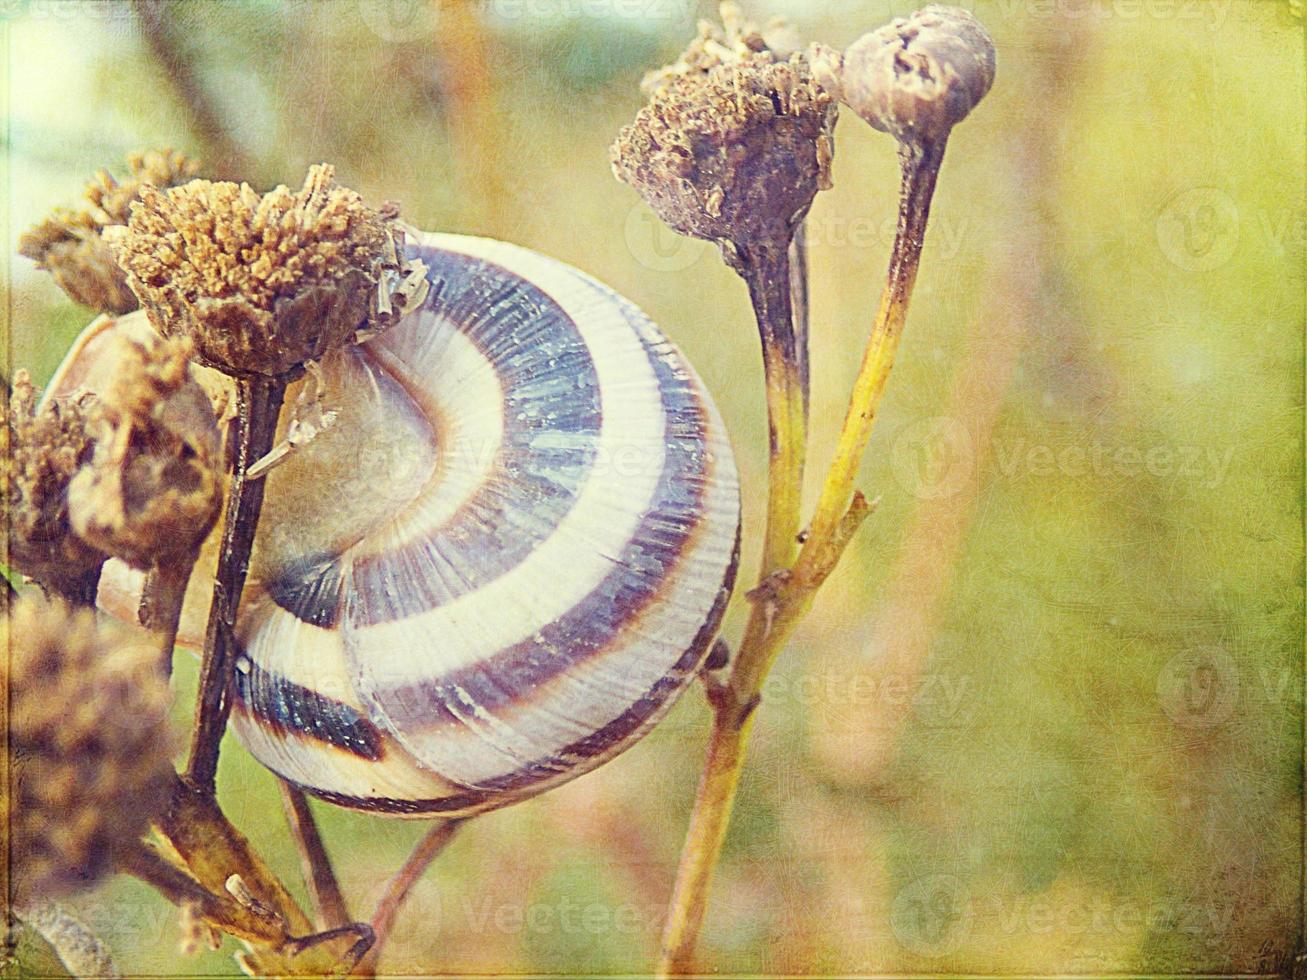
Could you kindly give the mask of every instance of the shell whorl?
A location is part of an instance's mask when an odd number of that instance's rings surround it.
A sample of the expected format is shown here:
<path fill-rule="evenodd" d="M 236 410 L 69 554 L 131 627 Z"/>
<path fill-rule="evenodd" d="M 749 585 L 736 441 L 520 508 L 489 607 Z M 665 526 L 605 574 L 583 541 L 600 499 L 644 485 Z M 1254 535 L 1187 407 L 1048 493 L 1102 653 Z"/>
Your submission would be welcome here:
<path fill-rule="evenodd" d="M 464 814 L 508 803 L 590 770 L 634 742 L 660 718 L 694 674 L 714 636 L 732 586 L 738 548 L 739 486 L 725 429 L 704 388 L 683 358 L 635 306 L 570 267 L 515 246 L 474 238 L 427 234 L 411 250 L 428 264 L 432 287 L 424 308 L 368 344 L 333 353 L 322 363 L 323 402 L 340 407 L 340 422 L 269 476 L 267 501 L 237 632 L 241 644 L 233 724 L 244 745 L 268 768 L 324 798 L 355 808 L 400 813 Z"/>

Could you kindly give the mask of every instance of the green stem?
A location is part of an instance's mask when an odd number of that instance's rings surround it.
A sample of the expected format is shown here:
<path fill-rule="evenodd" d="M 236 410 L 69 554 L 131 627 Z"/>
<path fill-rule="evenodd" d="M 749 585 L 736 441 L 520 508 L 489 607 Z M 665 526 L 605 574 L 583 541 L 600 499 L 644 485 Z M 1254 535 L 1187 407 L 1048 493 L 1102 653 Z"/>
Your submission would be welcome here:
<path fill-rule="evenodd" d="M 902 178 L 898 224 L 886 280 L 835 453 L 808 534 L 794 561 L 775 563 L 783 543 L 773 540 L 770 506 L 763 579 L 750 596 L 753 606 L 728 680 L 713 700 L 715 716 L 707 757 L 677 875 L 662 942 L 659 977 L 694 972 L 696 951 L 713 875 L 729 825 L 754 713 L 763 683 L 776 657 L 811 607 L 817 590 L 830 574 L 871 507 L 852 487 L 873 427 L 903 327 L 919 263 L 931 201 L 946 141 L 900 148 Z M 799 484 L 783 491 L 769 486 L 769 498 L 798 499 Z M 793 479 L 793 471 L 772 469 L 770 477 Z"/>

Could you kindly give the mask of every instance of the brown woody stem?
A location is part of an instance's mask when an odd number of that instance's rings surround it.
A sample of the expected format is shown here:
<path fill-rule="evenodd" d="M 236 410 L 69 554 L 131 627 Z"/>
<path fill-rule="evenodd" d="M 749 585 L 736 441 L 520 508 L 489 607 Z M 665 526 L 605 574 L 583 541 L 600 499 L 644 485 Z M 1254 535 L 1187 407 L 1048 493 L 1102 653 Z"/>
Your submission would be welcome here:
<path fill-rule="evenodd" d="M 284 378 L 241 378 L 237 381 L 238 413 L 234 429 L 235 461 L 228 499 L 211 609 L 206 633 L 195 725 L 186 779 L 195 787 L 213 793 L 220 744 L 231 707 L 231 689 L 235 619 L 248 570 L 250 555 L 267 481 L 246 479 L 247 468 L 271 450 L 286 386 Z"/>
<path fill-rule="evenodd" d="M 300 857 L 302 871 L 314 910 L 316 926 L 320 931 L 345 927 L 351 921 L 345 901 L 307 798 L 303 791 L 284 780 L 278 779 L 286 817 Z"/>

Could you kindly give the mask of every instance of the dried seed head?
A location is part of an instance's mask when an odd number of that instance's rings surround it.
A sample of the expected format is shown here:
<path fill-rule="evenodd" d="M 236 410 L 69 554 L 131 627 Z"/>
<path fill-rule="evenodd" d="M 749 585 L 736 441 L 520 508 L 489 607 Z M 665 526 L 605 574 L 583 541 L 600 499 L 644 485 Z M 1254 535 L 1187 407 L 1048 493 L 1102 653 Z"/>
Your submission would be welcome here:
<path fill-rule="evenodd" d="M 46 220 L 20 237 L 19 252 L 50 272 L 56 282 L 74 301 L 102 312 L 120 314 L 135 310 L 139 304 L 101 235 L 106 227 L 125 224 L 129 220 L 131 203 L 139 198 L 143 186 L 170 187 L 192 179 L 198 170 L 198 162 L 169 149 L 132 154 L 127 160 L 129 173 L 121 182 L 102 169 L 85 188 L 85 203 L 81 209 L 58 209 Z"/>
<path fill-rule="evenodd" d="M 222 500 L 221 447 L 216 417 L 208 396 L 191 374 L 189 340 L 135 339 L 122 335 L 109 354 L 116 366 L 114 381 L 100 396 L 89 417 L 97 442 L 91 460 L 73 479 L 68 491 L 70 519 L 77 534 L 92 545 L 139 568 L 189 558 L 207 536 L 216 520 Z"/>
<path fill-rule="evenodd" d="M 166 336 L 190 336 L 202 362 L 232 375 L 282 376 L 354 339 L 357 332 L 383 325 L 398 315 L 393 306 L 407 297 L 397 287 L 404 271 L 398 254 L 402 238 L 395 209 L 369 210 L 356 192 L 335 184 L 333 168 L 324 164 L 311 167 L 301 190 L 293 193 L 283 185 L 261 196 L 245 184 L 197 180 L 166 192 L 147 189 L 133 208 L 129 225 L 109 236 L 112 249 L 155 327 Z"/>
<path fill-rule="evenodd" d="M 869 124 L 907 144 L 946 138 L 952 127 L 962 120 L 988 92 L 995 78 L 995 51 L 993 42 L 983 25 L 969 12 L 959 8 L 932 4 L 905 18 L 899 18 L 854 42 L 845 52 L 840 73 L 844 101 Z"/>
<path fill-rule="evenodd" d="M 665 223 L 683 234 L 745 246 L 759 244 L 785 246 L 819 190 L 829 186 L 837 103 L 814 78 L 805 54 L 792 50 L 795 40 L 776 25 L 761 31 L 743 22 L 732 3 L 723 5 L 724 30 L 702 23 L 697 37 L 677 62 L 647 77 L 643 86 L 651 100 L 619 135 L 610 152 L 615 176 L 635 188 Z"/>
<path fill-rule="evenodd" d="M 63 596 L 80 596 L 82 583 L 96 576 L 106 556 L 79 538 L 70 525 L 67 488 L 75 473 L 91 456 L 93 445 L 87 419 L 94 400 L 87 395 L 73 400 L 54 400 L 38 413 L 36 393 L 26 371 L 18 371 L 0 435 L 0 506 L 8 515 L 10 524 L 6 560 L 18 571 Z"/>
<path fill-rule="evenodd" d="M 172 776 L 170 758 L 175 742 L 169 723 L 170 691 L 158 668 L 158 656 L 145 634 L 97 618 L 94 612 L 30 595 L 17 602 L 9 615 L 0 620 L 0 640 L 9 651 L 0 668 L 10 698 L 9 733 L 12 768 L 4 788 L 18 890 L 26 899 L 44 897 L 86 886 L 111 868 L 115 853 L 136 843 L 166 800 Z"/>

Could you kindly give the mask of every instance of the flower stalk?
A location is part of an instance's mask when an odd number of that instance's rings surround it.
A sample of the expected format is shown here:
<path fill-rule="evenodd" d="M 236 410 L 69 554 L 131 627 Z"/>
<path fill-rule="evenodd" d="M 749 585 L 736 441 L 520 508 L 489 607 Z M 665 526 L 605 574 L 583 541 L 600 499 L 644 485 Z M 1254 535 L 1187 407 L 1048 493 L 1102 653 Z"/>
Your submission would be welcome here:
<path fill-rule="evenodd" d="M 186 777 L 191 786 L 211 794 L 214 790 L 220 744 L 230 712 L 235 619 L 248 570 L 250 555 L 261 509 L 266 481 L 246 479 L 248 468 L 272 449 L 287 382 L 283 377 L 240 377 L 237 382 L 237 415 L 234 428 L 235 460 L 226 509 L 211 609 L 206 634 L 196 713 Z"/>
<path fill-rule="evenodd" d="M 798 540 L 807 386 L 806 269 L 794 277 L 789 267 L 791 253 L 803 263 L 803 240 L 787 240 L 782 261 L 770 261 L 741 246 L 723 251 L 748 284 L 762 335 L 769 417 L 770 453 L 767 521 L 759 585 L 747 595 L 752 605 L 742 640 L 724 681 L 713 679 L 707 684 L 713 717 L 707 753 L 667 915 L 658 968 L 660 977 L 695 972 L 697 947 L 714 872 L 729 825 L 755 713 L 766 676 L 872 507 L 853 486 L 874 426 L 902 333 L 919 265 L 934 190 L 950 130 L 986 95 L 995 75 L 992 40 L 969 12 L 933 5 L 858 39 L 843 56 L 816 45 L 811 51 L 811 69 L 819 88 L 835 94 L 874 127 L 898 140 L 901 175 L 898 218 L 887 274 L 837 445 L 807 532 Z M 793 308 L 801 302 L 800 322 L 796 330 Z"/>

